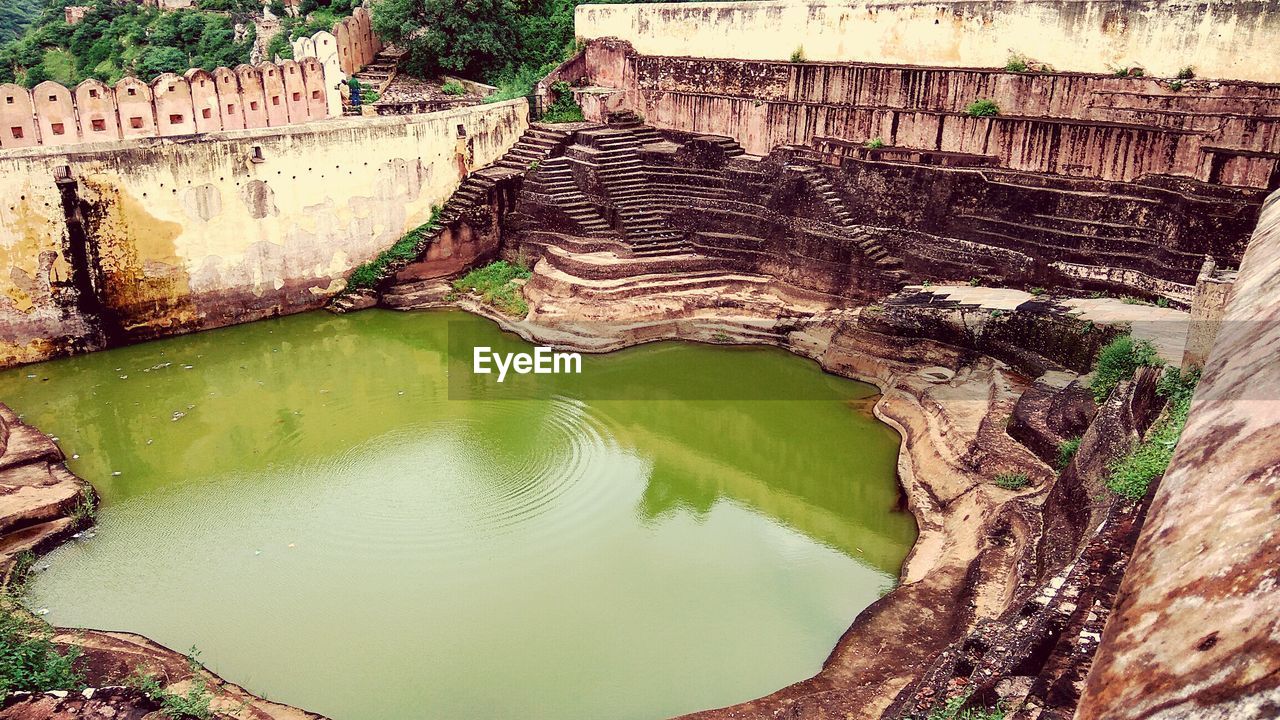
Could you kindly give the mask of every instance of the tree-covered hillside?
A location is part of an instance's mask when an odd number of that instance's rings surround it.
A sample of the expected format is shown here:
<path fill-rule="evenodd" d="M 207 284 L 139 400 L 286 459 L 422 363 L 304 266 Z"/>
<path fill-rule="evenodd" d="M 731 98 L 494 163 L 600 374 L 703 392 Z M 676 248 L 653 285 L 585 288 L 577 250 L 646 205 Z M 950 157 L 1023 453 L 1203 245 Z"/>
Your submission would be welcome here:
<path fill-rule="evenodd" d="M 4 0 L 0 5 L 0 44 L 7 43 L 20 37 L 23 32 L 38 16 L 43 7 L 41 0 Z"/>
<path fill-rule="evenodd" d="M 148 80 L 163 72 L 183 72 L 192 67 L 232 66 L 248 61 L 255 40 L 251 15 L 262 7 L 254 0 L 200 0 L 196 9 L 165 11 L 131 2 L 117 3 L 110 0 L 87 0 L 91 8 L 82 21 L 71 27 L 66 24 L 62 8 L 69 0 L 47 0 L 40 18 L 23 36 L 0 49 L 0 82 L 20 82 L 30 87 L 49 78 L 69 86 L 91 77 L 113 83 L 125 75 L 134 75 Z M 246 29 L 236 38 L 235 25 L 240 22 Z"/>

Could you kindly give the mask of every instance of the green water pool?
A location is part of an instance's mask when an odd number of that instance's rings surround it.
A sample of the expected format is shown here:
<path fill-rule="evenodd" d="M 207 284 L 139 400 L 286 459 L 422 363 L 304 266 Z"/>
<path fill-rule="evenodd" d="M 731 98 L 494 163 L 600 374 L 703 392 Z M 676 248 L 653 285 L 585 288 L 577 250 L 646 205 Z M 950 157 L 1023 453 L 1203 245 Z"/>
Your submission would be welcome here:
<path fill-rule="evenodd" d="M 875 388 L 823 374 L 813 363 L 778 350 L 661 343 L 584 359 L 582 372 L 526 399 L 513 400 L 513 386 L 477 381 L 464 361 L 449 363 L 450 336 L 510 350 L 529 347 L 483 320 L 455 312 L 396 313 L 370 310 L 345 317 L 313 312 L 0 372 L 0 399 L 59 440 L 73 470 L 96 485 L 103 499 L 96 530 L 39 560 L 28 600 L 54 624 L 140 632 L 179 651 L 196 646 L 211 669 L 261 695 L 343 720 L 448 718 L 658 718 L 748 700 L 814 674 L 856 613 L 890 589 L 917 530 L 910 516 L 897 508 L 897 435 L 867 412 Z"/>

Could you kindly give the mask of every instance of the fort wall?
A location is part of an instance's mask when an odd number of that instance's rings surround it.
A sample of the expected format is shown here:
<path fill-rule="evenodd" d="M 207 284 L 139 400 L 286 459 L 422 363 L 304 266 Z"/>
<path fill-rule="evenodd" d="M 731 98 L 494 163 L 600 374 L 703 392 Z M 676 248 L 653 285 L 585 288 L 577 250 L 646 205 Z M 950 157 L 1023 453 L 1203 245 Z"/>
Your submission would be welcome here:
<path fill-rule="evenodd" d="M 163 74 L 148 84 L 131 77 L 122 78 L 114 87 L 90 78 L 72 90 L 49 80 L 29 90 L 13 83 L 0 85 L 0 149 L 65 146 L 153 137 L 167 137 L 252 128 L 279 127 L 317 121 L 341 114 L 341 101 L 334 83 L 327 82 L 323 63 L 317 58 L 216 69 L 213 73 L 194 68 L 183 75 Z"/>
<path fill-rule="evenodd" d="M 316 308 L 342 289 L 348 271 L 394 243 L 405 231 L 428 220 L 433 205 L 442 205 L 467 172 L 498 159 L 527 128 L 527 103 L 522 99 L 409 117 L 338 119 L 305 125 L 209 133 L 196 144 L 151 137 L 71 148 L 30 148 L 0 153 L 0 263 L 7 269 L 0 278 L 0 367 L 64 354 Z"/>
<path fill-rule="evenodd" d="M 1150 175 L 1176 175 L 1209 183 L 1267 189 L 1280 186 L 1280 85 L 1245 82 L 1176 81 L 1070 73 L 1033 73 L 856 63 L 800 63 L 660 57 L 638 54 L 623 41 L 605 40 L 589 42 L 581 60 L 564 64 L 553 78 L 591 86 L 577 92 L 589 119 L 601 120 L 611 110 L 632 109 L 657 128 L 733 136 L 749 153 L 762 155 L 781 145 L 811 145 L 825 138 L 953 155 L 947 161 L 1074 177 L 1128 182 Z M 999 114 L 988 117 L 971 117 L 968 106 L 980 99 L 994 101 Z"/>
<path fill-rule="evenodd" d="M 614 37 L 629 41 L 643 54 L 694 57 L 786 60 L 799 50 L 808 60 L 865 62 L 954 67 L 1003 67 L 1012 53 L 1025 53 L 1062 71 L 1106 72 L 1115 68 L 1141 66 L 1151 75 L 1173 77 L 1182 68 L 1191 66 L 1200 77 L 1280 81 L 1280 57 L 1274 51 L 1275 38 L 1280 36 L 1280 2 L 1269 0 L 1194 2 L 1190 0 L 1152 0 L 1137 3 L 1120 0 L 1022 0 L 1012 3 L 993 0 L 899 1 L 877 0 L 762 0 L 757 2 L 629 4 L 588 4 L 578 6 L 575 16 L 576 35 L 588 39 Z"/>

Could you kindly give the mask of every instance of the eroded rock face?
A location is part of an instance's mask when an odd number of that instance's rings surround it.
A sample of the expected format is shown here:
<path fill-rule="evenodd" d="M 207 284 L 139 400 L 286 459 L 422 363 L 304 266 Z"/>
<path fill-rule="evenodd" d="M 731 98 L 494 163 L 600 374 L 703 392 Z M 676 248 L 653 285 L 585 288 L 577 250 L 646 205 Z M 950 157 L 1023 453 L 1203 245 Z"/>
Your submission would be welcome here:
<path fill-rule="evenodd" d="M 1109 622 L 1077 716 L 1083 720 L 1146 718 L 1274 718 L 1280 711 L 1280 604 L 1276 588 L 1280 578 L 1280 417 L 1280 304 L 1273 298 L 1280 279 L 1280 195 L 1272 195 L 1243 264 L 1233 297 L 1198 389 L 1182 438 L 1155 499 L 1122 588 L 1118 609 Z"/>

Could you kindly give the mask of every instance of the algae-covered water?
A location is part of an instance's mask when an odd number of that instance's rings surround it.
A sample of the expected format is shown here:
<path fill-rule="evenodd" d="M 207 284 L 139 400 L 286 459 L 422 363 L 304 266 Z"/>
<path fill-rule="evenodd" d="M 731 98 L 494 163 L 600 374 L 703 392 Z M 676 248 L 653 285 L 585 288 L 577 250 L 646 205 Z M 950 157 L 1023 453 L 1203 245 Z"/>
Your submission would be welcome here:
<path fill-rule="evenodd" d="M 554 394 L 508 401 L 509 386 L 476 382 L 467 363 L 447 363 L 449 333 L 499 348 L 529 347 L 479 319 L 452 312 L 400 314 L 372 310 L 341 318 L 316 312 L 19 368 L 0 374 L 0 398 L 60 441 L 74 471 L 93 482 L 104 498 L 95 533 L 47 555 L 31 583 L 30 600 L 54 624 L 137 631 L 181 651 L 196 645 L 210 667 L 259 694 L 344 720 L 447 718 L 656 718 L 748 700 L 813 674 L 857 613 L 889 588 L 916 533 L 910 516 L 895 510 L 897 435 L 868 415 L 871 387 L 825 375 L 812 363 L 779 350 L 664 343 L 584 359 L 582 375 L 558 379 Z"/>

